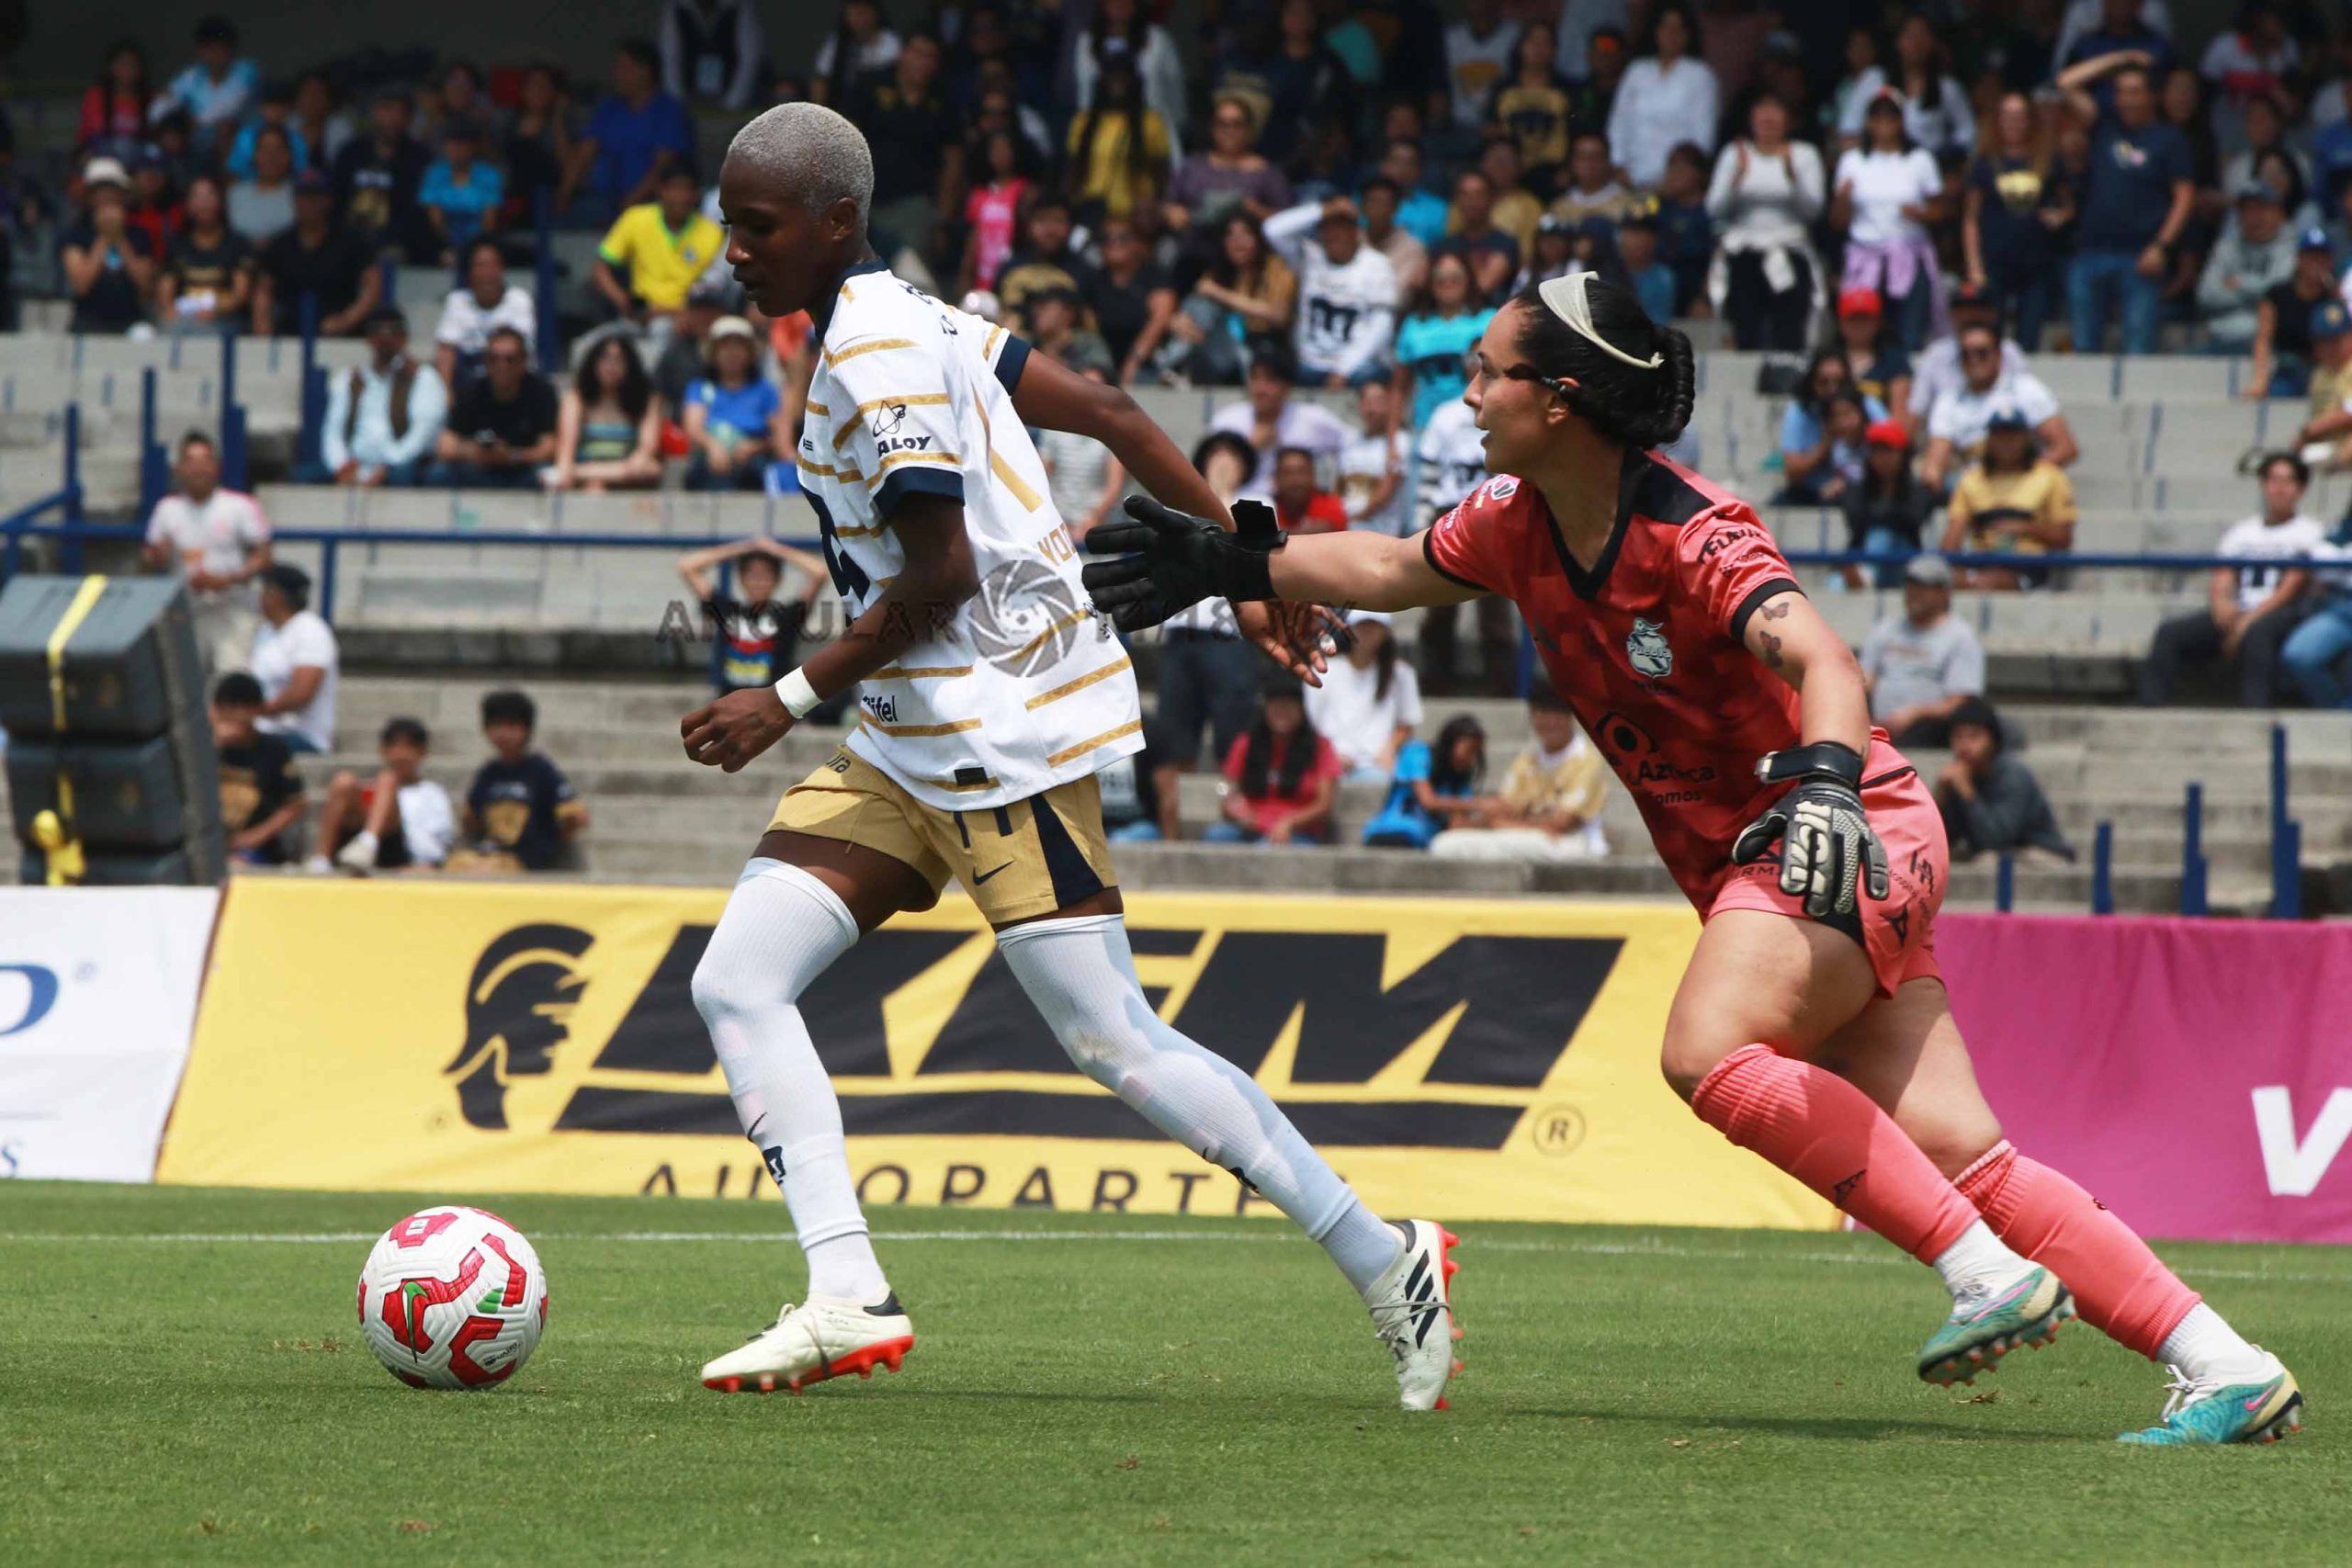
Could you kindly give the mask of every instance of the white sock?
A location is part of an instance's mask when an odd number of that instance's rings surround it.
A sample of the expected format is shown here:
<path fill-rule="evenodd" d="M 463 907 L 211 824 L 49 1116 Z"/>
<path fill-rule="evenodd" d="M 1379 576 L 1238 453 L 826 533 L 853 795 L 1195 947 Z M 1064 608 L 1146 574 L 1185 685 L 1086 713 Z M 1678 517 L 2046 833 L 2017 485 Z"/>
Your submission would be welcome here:
<path fill-rule="evenodd" d="M 1161 1130 L 1213 1164 L 1235 1171 L 1326 1247 L 1358 1292 L 1366 1292 L 1403 1247 L 1397 1234 L 1367 1210 L 1247 1074 L 1158 1019 L 1141 992 L 1121 915 L 1032 921 L 998 933 L 1000 948 L 1020 984 L 1078 1066 Z"/>
<path fill-rule="evenodd" d="M 692 980 L 692 997 L 708 1029 L 742 1125 L 783 1192 L 809 1268 L 808 1293 L 874 1303 L 888 1290 L 848 1169 L 839 1103 L 796 1001 L 808 985 L 856 941 L 859 932 L 849 910 L 831 889 L 803 869 L 762 856 L 747 863 Z"/>
<path fill-rule="evenodd" d="M 1974 1222 L 1948 1248 L 1931 1262 L 1957 1305 L 1973 1303 L 2018 1277 L 2030 1264 L 2009 1248 L 1981 1219 Z"/>
<path fill-rule="evenodd" d="M 2240 1373 L 2250 1375 L 2267 1368 L 2264 1353 L 2243 1338 L 2218 1313 L 2201 1302 L 2169 1333 L 2159 1348 L 2157 1360 L 2175 1366 L 2192 1379 L 2227 1378 Z"/>

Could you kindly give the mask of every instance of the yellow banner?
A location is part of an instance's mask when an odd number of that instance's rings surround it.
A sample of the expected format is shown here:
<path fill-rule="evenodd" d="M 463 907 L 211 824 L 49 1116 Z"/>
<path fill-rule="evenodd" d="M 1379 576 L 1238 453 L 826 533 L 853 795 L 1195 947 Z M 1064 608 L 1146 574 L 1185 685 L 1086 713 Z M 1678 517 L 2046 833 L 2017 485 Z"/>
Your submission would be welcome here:
<path fill-rule="evenodd" d="M 725 895 L 720 891 L 385 881 L 366 885 L 246 879 L 227 894 L 188 1066 L 158 1168 L 164 1182 L 314 1188 L 685 1194 L 775 1201 L 757 1153 L 744 1141 L 688 986 Z M 1127 913 L 1139 976 L 1161 1018 L 1248 1069 L 1376 1211 L 1461 1218 L 1826 1227 L 1831 1208 L 1698 1122 L 1658 1077 L 1657 1042 L 1698 926 L 1682 908 L 1428 899 L 1139 894 Z M 808 1026 L 841 1096 L 853 1167 L 867 1205 L 956 1203 L 1153 1213 L 1272 1213 L 1229 1174 L 1198 1161 L 1077 1072 L 1023 998 L 972 906 L 955 900 L 896 920 L 854 947 L 802 999 Z"/>

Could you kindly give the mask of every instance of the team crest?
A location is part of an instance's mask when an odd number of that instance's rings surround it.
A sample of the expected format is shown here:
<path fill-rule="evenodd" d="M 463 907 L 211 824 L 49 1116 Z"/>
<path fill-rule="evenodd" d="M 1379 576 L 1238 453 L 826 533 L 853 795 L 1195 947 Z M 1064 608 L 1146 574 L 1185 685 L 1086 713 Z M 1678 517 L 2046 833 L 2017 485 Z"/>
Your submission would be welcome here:
<path fill-rule="evenodd" d="M 1663 679 L 1672 672 L 1673 652 L 1664 635 L 1662 623 L 1652 622 L 1636 616 L 1626 641 L 1626 648 L 1631 663 L 1636 672 L 1652 679 Z"/>
<path fill-rule="evenodd" d="M 1498 502 L 1506 501 L 1515 494 L 1521 481 L 1514 476 L 1497 476 L 1488 481 L 1487 493 L 1490 500 Z"/>

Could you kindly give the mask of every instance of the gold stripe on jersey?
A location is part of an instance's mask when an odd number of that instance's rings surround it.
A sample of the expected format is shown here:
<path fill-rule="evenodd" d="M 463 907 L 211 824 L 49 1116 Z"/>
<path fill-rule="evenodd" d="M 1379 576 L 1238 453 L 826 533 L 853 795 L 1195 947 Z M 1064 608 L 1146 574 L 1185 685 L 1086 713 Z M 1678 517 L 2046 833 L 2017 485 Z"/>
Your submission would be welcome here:
<path fill-rule="evenodd" d="M 961 468 L 963 459 L 956 454 L 921 452 L 898 452 L 884 457 L 872 473 L 865 478 L 869 489 L 879 484 L 886 470 L 903 463 L 922 463 Z"/>
<path fill-rule="evenodd" d="M 812 400 L 804 402 L 804 411 L 808 413 L 812 413 L 830 418 L 831 411 L 829 407 Z"/>
<path fill-rule="evenodd" d="M 836 449 L 847 444 L 857 433 L 859 427 L 856 422 L 872 411 L 888 407 L 946 406 L 951 401 L 947 393 L 940 392 L 880 398 L 862 403 L 844 421 L 834 440 Z"/>
<path fill-rule="evenodd" d="M 898 725 L 884 723 L 862 713 L 861 723 L 884 734 L 897 738 L 912 739 L 936 738 L 979 729 L 983 721 L 977 717 L 927 725 Z"/>
<path fill-rule="evenodd" d="M 993 447 L 992 429 L 983 399 L 975 398 L 975 407 L 983 428 L 983 437 L 988 446 L 992 475 L 1023 504 L 1024 510 L 1034 513 L 1042 503 L 1043 498 L 1021 478 Z"/>
<path fill-rule="evenodd" d="M 1093 750 L 1140 731 L 1143 724 L 1138 718 L 1051 754 L 1046 759 L 1047 767 L 1055 767 Z"/>
<path fill-rule="evenodd" d="M 836 354 L 829 350 L 823 352 L 822 358 L 826 367 L 831 367 L 847 360 L 876 352 L 917 348 L 921 346 L 911 340 L 900 338 L 889 338 L 859 344 Z"/>
<path fill-rule="evenodd" d="M 1130 658 L 1124 656 L 1115 661 L 1026 700 L 1025 706 L 1033 711 L 1132 668 Z"/>
<path fill-rule="evenodd" d="M 1094 612 L 1090 604 L 1070 612 L 1057 619 L 1024 644 L 1012 657 L 1011 662 L 1018 666 L 1041 649 L 1043 645 L 1067 628 L 1091 616 Z"/>
<path fill-rule="evenodd" d="M 802 472 L 816 478 L 831 479 L 842 483 L 862 482 L 865 477 L 863 473 L 853 467 L 837 468 L 800 459 L 797 465 Z"/>
<path fill-rule="evenodd" d="M 968 665 L 955 667 L 886 667 L 865 678 L 871 680 L 901 680 L 961 678 L 971 674 L 974 667 Z"/>
<path fill-rule="evenodd" d="M 1000 324 L 992 323 L 988 335 L 984 341 L 980 356 L 985 364 L 994 353 L 997 345 L 1005 333 L 1005 329 Z"/>

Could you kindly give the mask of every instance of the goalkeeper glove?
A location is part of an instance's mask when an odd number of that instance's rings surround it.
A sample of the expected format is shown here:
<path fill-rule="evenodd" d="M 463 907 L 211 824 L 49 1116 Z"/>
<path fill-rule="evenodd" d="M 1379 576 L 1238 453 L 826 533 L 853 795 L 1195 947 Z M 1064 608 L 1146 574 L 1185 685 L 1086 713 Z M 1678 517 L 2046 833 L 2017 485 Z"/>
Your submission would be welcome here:
<path fill-rule="evenodd" d="M 1284 542 L 1271 508 L 1261 502 L 1243 501 L 1234 503 L 1235 529 L 1229 532 L 1215 522 L 1173 511 L 1149 497 L 1134 496 L 1124 503 L 1128 521 L 1105 523 L 1090 531 L 1084 540 L 1089 554 L 1111 558 L 1087 563 L 1082 579 L 1098 610 L 1111 613 L 1119 630 L 1131 632 L 1155 626 L 1201 600 L 1219 596 L 1237 603 L 1275 599 L 1271 583 L 1270 555 Z"/>
<path fill-rule="evenodd" d="M 1776 839 L 1784 842 L 1778 886 L 1785 895 L 1802 898 L 1805 914 L 1814 919 L 1854 913 L 1863 889 L 1872 900 L 1884 900 L 1892 889 L 1886 851 L 1870 826 L 1859 792 L 1862 758 L 1842 743 L 1824 742 L 1790 750 L 1769 753 L 1757 763 L 1758 777 L 1769 783 L 1794 779 L 1797 784 L 1740 833 L 1731 852 L 1734 863 L 1749 864 L 1763 857 Z"/>

